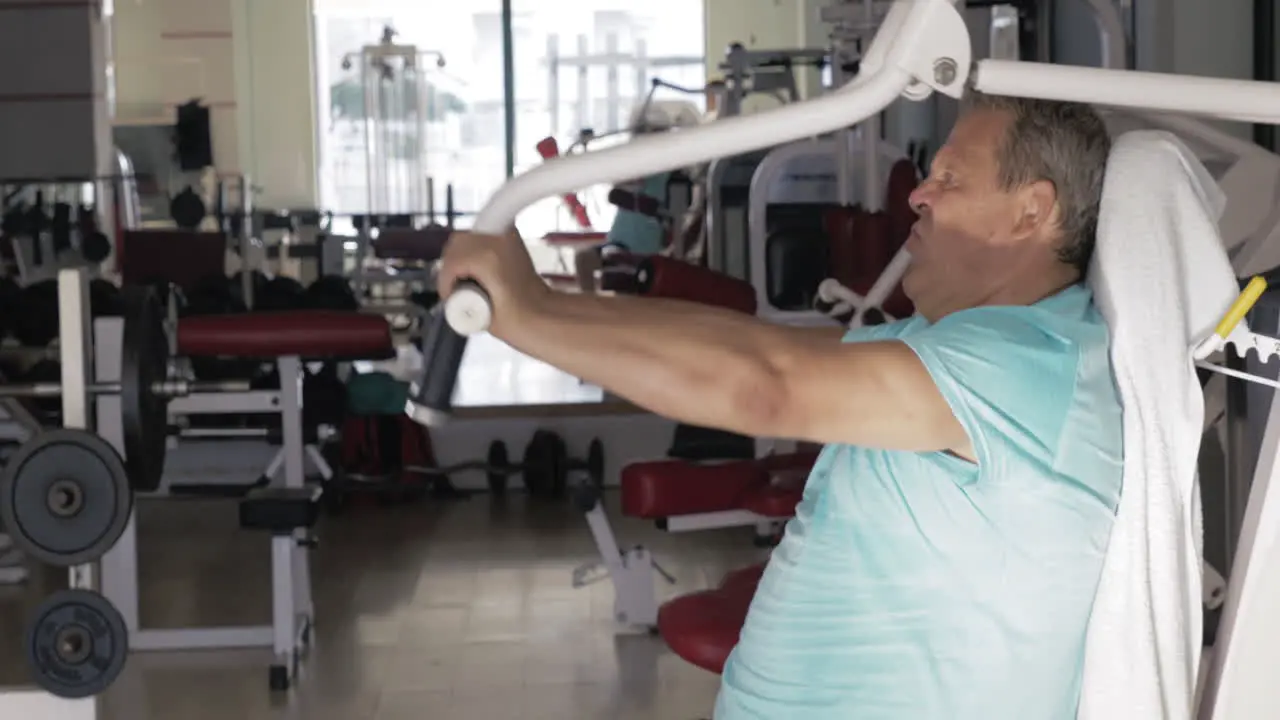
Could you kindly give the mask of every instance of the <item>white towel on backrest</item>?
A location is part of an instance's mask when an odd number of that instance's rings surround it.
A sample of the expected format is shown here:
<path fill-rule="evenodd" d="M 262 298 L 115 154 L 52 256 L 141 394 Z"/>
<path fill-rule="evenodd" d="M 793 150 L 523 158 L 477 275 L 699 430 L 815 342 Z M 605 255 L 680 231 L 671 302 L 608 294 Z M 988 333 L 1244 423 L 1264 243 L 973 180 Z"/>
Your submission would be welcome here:
<path fill-rule="evenodd" d="M 1197 158 L 1175 135 L 1160 131 L 1134 131 L 1118 137 L 1113 145 L 1104 182 L 1096 250 L 1088 279 L 1110 330 L 1113 370 L 1123 407 L 1124 463 L 1122 494 L 1088 630 L 1080 712 L 1081 720 L 1187 720 L 1191 718 L 1202 640 L 1201 590 L 1202 552 L 1197 461 L 1205 407 L 1191 356 L 1192 346 L 1210 332 L 1240 290 L 1219 238 L 1218 221 L 1225 202 L 1221 191 Z"/>

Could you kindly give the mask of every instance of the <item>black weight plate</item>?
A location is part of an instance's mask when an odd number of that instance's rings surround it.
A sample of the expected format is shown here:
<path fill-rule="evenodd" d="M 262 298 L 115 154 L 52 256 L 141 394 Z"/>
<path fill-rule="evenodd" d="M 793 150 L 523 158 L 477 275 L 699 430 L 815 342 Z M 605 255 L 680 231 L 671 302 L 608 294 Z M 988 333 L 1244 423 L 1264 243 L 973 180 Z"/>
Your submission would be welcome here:
<path fill-rule="evenodd" d="M 117 317 L 121 316 L 120 297 L 120 288 L 112 282 L 102 278 L 96 278 L 90 281 L 90 308 L 92 317 Z"/>
<path fill-rule="evenodd" d="M 60 590 L 45 599 L 31 616 L 24 639 L 25 654 L 34 681 L 43 689 L 57 697 L 71 699 L 91 697 L 104 692 L 118 678 L 126 663 L 128 652 L 128 637 L 124 619 L 116 608 L 99 593 L 81 589 Z"/>
<path fill-rule="evenodd" d="M 360 309 L 360 303 L 348 279 L 343 276 L 328 275 L 317 278 L 306 288 L 303 298 L 303 306 L 310 309 L 356 311 Z"/>
<path fill-rule="evenodd" d="M 121 367 L 121 417 L 126 466 L 130 482 L 135 490 L 146 492 L 155 491 L 161 484 L 166 452 L 168 398 L 154 392 L 155 385 L 166 380 L 170 355 L 164 327 L 165 310 L 153 288 L 145 286 L 128 286 L 121 289 L 121 302 L 124 318 Z"/>
<path fill-rule="evenodd" d="M 297 310 L 303 308 L 303 298 L 305 291 L 305 286 L 295 279 L 287 276 L 276 276 L 264 281 L 260 289 L 255 290 L 255 310 L 264 312 Z"/>
<path fill-rule="evenodd" d="M 0 524 L 7 528 L 17 546 L 38 560 L 58 566 L 68 566 L 95 561 L 113 546 L 125 529 L 132 509 L 133 493 L 123 464 L 117 452 L 101 437 L 82 430 L 56 429 L 43 432 L 24 443 L 6 464 L 0 478 Z"/>
<path fill-rule="evenodd" d="M 171 217 L 179 228 L 189 230 L 195 230 L 207 216 L 207 209 L 201 197 L 190 187 L 186 187 L 171 199 L 169 208 Z"/>
<path fill-rule="evenodd" d="M 95 230 L 82 236 L 81 243 L 81 253 L 90 263 L 99 263 L 104 261 L 110 256 L 112 248 L 110 240 L 105 234 Z"/>
<path fill-rule="evenodd" d="M 44 348 L 58 336 L 59 328 L 59 316 L 57 284 L 55 280 L 44 280 L 29 285 L 21 290 L 16 299 L 16 307 L 21 309 L 11 319 L 11 332 L 23 347 Z"/>
<path fill-rule="evenodd" d="M 494 440 L 490 445 L 486 459 L 487 463 L 492 469 L 485 473 L 490 491 L 495 495 L 505 495 L 508 484 L 508 472 L 496 472 L 495 469 L 509 467 L 510 463 L 505 443 L 499 440 Z"/>
<path fill-rule="evenodd" d="M 562 496 L 567 481 L 567 456 L 564 443 L 558 434 L 544 430 L 537 430 L 526 447 L 522 462 L 522 475 L 526 489 L 530 496 L 541 499 L 552 499 Z"/>
<path fill-rule="evenodd" d="M 552 476 L 553 483 L 551 497 L 555 499 L 563 498 L 566 493 L 570 469 L 569 456 L 566 442 L 559 434 L 551 433 L 555 442 L 553 454 L 555 472 Z"/>
<path fill-rule="evenodd" d="M 46 358 L 38 361 L 14 378 L 16 382 L 42 384 L 47 383 L 61 383 L 61 363 L 57 360 Z M 27 398 L 25 402 L 28 409 L 35 411 L 38 418 L 46 425 L 55 427 L 61 425 L 62 402 L 59 396 Z"/>
<path fill-rule="evenodd" d="M 593 486 L 597 488 L 603 488 L 604 484 L 605 461 L 603 443 L 599 438 L 594 438 L 589 445 L 585 469 L 590 479 Z"/>

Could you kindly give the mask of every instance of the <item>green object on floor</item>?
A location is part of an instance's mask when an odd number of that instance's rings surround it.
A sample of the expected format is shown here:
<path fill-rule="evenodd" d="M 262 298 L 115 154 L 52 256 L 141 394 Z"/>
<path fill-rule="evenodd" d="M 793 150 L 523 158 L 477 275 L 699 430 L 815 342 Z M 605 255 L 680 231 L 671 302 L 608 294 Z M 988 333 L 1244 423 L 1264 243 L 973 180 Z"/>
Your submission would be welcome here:
<path fill-rule="evenodd" d="M 350 413 L 358 415 L 397 415 L 404 412 L 407 400 L 408 383 L 396 379 L 388 373 L 379 371 L 352 375 L 347 383 L 348 409 Z"/>

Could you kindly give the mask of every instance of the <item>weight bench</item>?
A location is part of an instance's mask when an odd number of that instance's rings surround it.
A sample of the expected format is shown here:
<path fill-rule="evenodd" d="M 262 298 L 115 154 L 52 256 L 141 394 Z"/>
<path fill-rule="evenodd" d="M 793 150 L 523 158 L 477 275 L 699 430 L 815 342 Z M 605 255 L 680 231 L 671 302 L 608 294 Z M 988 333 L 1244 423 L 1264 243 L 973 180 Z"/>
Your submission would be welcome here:
<path fill-rule="evenodd" d="M 307 517 L 316 498 L 305 487 L 305 447 L 302 422 L 302 364 L 309 360 L 382 360 L 394 354 L 389 325 L 383 316 L 341 311 L 308 310 L 282 312 L 193 317 L 179 320 L 176 330 L 177 354 L 192 357 L 228 357 L 275 362 L 279 370 L 280 389 L 193 394 L 170 401 L 170 414 L 278 413 L 281 417 L 283 481 L 280 487 L 259 489 L 242 501 L 242 524 L 246 527 L 272 530 L 273 619 L 271 626 L 214 628 L 150 629 L 141 627 L 138 606 L 137 538 L 133 518 L 119 542 L 102 560 L 104 593 L 124 615 L 133 650 L 172 650 L 271 647 L 276 657 L 269 675 L 272 688 L 289 687 L 314 616 L 306 548 L 310 543 L 307 530 L 314 518 L 301 525 L 297 519 Z M 99 380 L 111 380 L 119 371 L 121 332 L 109 332 L 117 318 L 97 319 L 95 350 Z M 119 399 L 105 395 L 98 399 L 99 418 L 119 417 Z M 99 422 L 102 434 L 122 448 L 119 423 Z M 273 515 L 263 507 L 279 510 Z"/>
<path fill-rule="evenodd" d="M 755 525 L 759 541 L 771 542 L 781 523 L 791 516 L 803 493 L 804 483 L 817 451 L 767 455 L 756 459 L 706 463 L 667 459 L 631 463 L 621 472 L 622 510 L 624 516 L 651 520 L 664 531 L 677 532 Z M 578 499 L 602 559 L 574 569 L 573 584 L 579 588 L 603 578 L 602 567 L 615 586 L 615 618 L 624 625 L 653 628 L 658 624 L 658 604 L 653 576 L 655 572 L 671 583 L 675 579 L 657 564 L 648 548 L 639 545 L 622 552 L 597 493 L 590 493 Z M 643 297 L 675 299 L 712 305 L 748 314 L 757 311 L 756 291 L 748 282 L 680 260 L 661 256 L 650 256 L 640 261 L 634 271 L 634 290 Z M 769 443 L 757 441 L 757 453 L 768 452 Z"/>
<path fill-rule="evenodd" d="M 633 463 L 624 468 L 620 477 L 623 516 L 652 520 L 661 530 L 679 532 L 750 525 L 767 528 L 770 539 L 793 513 L 801 499 L 807 475 L 817 456 L 815 450 L 766 456 L 758 459 L 703 464 L 669 459 Z M 649 549 L 639 544 L 623 552 L 597 495 L 580 502 L 602 559 L 574 569 L 573 586 L 582 587 L 604 577 L 599 571 L 602 566 L 615 587 L 615 619 L 623 625 L 660 629 L 661 619 L 654 579 L 655 572 L 672 584 L 675 579 L 658 565 Z"/>

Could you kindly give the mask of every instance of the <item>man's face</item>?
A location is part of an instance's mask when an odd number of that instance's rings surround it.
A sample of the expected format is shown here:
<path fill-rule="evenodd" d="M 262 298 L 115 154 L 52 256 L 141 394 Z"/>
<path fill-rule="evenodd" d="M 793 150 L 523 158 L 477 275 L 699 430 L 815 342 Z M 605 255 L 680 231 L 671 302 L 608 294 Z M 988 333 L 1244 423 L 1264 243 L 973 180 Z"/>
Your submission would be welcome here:
<path fill-rule="evenodd" d="M 921 314 L 933 321 L 951 312 L 979 305 L 999 295 L 1008 283 L 1017 281 L 1017 271 L 1029 269 L 1031 257 L 1043 257 L 1044 247 L 1029 236 L 1040 223 L 1027 224 L 1028 201 L 1033 199 L 1018 189 L 1007 191 L 1000 189 L 997 152 L 1012 118 L 1005 112 L 993 110 L 972 110 L 961 115 L 947 141 L 934 158 L 929 175 L 911 195 L 910 203 L 919 216 L 905 245 L 914 258 L 902 286 Z"/>

